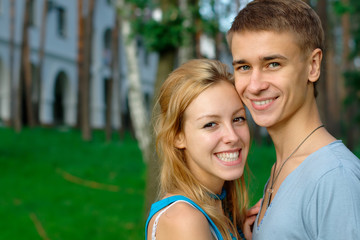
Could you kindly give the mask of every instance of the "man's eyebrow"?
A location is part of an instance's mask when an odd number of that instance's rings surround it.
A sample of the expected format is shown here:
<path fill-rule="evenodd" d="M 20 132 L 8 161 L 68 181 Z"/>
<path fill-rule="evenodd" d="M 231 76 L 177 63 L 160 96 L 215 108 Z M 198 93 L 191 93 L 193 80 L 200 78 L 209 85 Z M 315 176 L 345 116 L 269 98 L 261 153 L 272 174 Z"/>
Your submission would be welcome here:
<path fill-rule="evenodd" d="M 288 58 L 280 54 L 275 54 L 273 55 L 265 56 L 261 58 L 259 58 L 263 61 L 268 61 L 276 59 L 287 60 Z M 232 63 L 233 67 L 234 66 L 238 64 L 244 64 L 248 62 L 244 59 L 240 59 L 238 60 L 234 60 Z"/>
<path fill-rule="evenodd" d="M 246 63 L 246 60 L 242 59 L 238 60 L 234 60 L 232 63 L 233 66 L 237 64 L 242 64 Z"/>
<path fill-rule="evenodd" d="M 286 60 L 288 59 L 284 56 L 279 54 L 274 54 L 276 55 L 271 55 L 263 57 L 262 59 L 263 61 L 267 61 L 277 59 L 281 59 Z"/>

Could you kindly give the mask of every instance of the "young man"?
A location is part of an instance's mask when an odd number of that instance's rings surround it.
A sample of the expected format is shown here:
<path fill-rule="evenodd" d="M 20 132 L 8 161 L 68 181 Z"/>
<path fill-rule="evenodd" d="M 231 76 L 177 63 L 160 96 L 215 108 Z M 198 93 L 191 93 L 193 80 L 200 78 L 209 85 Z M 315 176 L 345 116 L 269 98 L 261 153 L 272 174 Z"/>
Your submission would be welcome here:
<path fill-rule="evenodd" d="M 269 180 L 264 190 L 264 195 L 260 210 L 254 224 L 253 239 L 360 239 L 360 160 L 345 147 L 341 141 L 335 139 L 325 128 L 321 121 L 316 101 L 316 83 L 319 79 L 323 48 L 324 35 L 319 16 L 306 4 L 300 0 L 256 0 L 251 2 L 237 15 L 228 34 L 228 41 L 233 57 L 234 73 L 237 91 L 257 124 L 266 127 L 274 143 L 276 151 L 276 162 L 272 168 Z"/>

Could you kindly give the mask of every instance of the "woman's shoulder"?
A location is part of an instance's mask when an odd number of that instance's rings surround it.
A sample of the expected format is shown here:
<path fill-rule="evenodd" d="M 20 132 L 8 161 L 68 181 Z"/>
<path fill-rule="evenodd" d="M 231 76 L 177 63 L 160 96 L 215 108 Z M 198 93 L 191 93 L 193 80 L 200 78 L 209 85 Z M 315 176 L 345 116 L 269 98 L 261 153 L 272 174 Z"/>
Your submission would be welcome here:
<path fill-rule="evenodd" d="M 201 236 L 204 236 L 204 239 L 211 239 L 212 237 L 208 222 L 206 218 L 203 213 L 198 210 L 188 203 L 179 201 L 166 211 L 161 218 L 158 224 L 157 236 L 163 233 L 167 236 L 174 236 L 176 235 L 178 239 L 201 239 Z"/>
<path fill-rule="evenodd" d="M 181 200 L 175 202 L 172 207 L 167 210 L 164 214 L 164 219 L 168 219 L 170 221 L 182 222 L 183 219 L 187 219 L 189 221 L 195 221 L 193 222 L 199 221 L 203 221 L 207 223 L 207 220 L 204 214 L 197 209 L 189 203 Z"/>
<path fill-rule="evenodd" d="M 207 219 L 204 214 L 187 202 L 179 200 L 172 204 L 161 216 L 158 221 L 156 231 L 156 235 L 158 240 L 165 239 L 212 239 L 212 235 L 210 229 Z"/>

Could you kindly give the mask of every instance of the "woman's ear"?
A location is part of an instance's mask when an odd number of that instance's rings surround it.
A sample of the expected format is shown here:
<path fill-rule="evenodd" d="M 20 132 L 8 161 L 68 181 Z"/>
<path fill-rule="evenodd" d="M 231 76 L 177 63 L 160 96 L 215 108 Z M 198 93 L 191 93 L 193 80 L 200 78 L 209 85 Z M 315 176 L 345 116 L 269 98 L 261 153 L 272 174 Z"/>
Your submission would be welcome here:
<path fill-rule="evenodd" d="M 176 148 L 181 149 L 185 149 L 186 147 L 186 143 L 184 134 L 182 132 L 176 135 L 174 143 Z"/>
<path fill-rule="evenodd" d="M 321 70 L 322 52 L 322 50 L 318 48 L 317 48 L 311 53 L 310 58 L 310 63 L 309 74 L 308 78 L 310 82 L 315 82 L 319 79 Z"/>

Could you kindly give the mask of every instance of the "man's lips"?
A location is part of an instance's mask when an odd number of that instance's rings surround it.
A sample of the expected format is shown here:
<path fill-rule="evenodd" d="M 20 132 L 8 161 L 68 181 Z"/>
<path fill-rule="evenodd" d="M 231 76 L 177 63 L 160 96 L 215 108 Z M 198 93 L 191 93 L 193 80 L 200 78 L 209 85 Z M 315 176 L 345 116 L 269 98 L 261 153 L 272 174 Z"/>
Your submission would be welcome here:
<path fill-rule="evenodd" d="M 264 110 L 270 107 L 274 102 L 277 98 L 277 97 L 273 98 L 259 99 L 250 99 L 252 106 L 255 110 Z"/>

